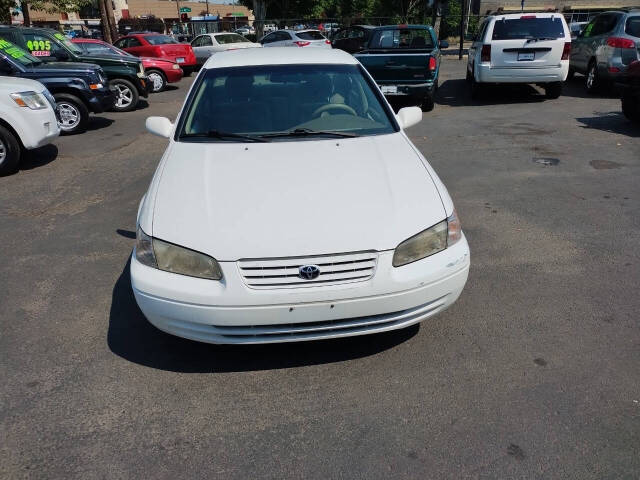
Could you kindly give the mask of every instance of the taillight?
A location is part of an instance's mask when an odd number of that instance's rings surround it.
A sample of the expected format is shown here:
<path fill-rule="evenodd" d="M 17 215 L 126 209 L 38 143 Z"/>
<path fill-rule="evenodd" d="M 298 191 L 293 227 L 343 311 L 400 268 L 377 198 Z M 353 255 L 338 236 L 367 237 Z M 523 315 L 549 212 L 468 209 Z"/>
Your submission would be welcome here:
<path fill-rule="evenodd" d="M 571 49 L 571 42 L 565 42 L 562 54 L 561 60 L 568 60 L 570 55 Z"/>
<path fill-rule="evenodd" d="M 491 60 L 491 45 L 486 44 L 482 46 L 481 55 L 481 62 L 490 62 Z"/>
<path fill-rule="evenodd" d="M 626 38 L 614 37 L 609 37 L 607 40 L 607 45 L 614 48 L 631 49 L 635 48 L 635 43 L 631 40 Z"/>
<path fill-rule="evenodd" d="M 429 59 L 429 63 L 428 67 L 430 71 L 435 71 L 437 64 L 436 60 L 434 57 L 430 57 Z"/>
<path fill-rule="evenodd" d="M 331 41 L 327 39 L 326 41 L 325 39 L 325 44 L 331 44 Z"/>
<path fill-rule="evenodd" d="M 519 18 L 521 19 L 535 19 L 536 17 L 536 15 L 524 15 Z"/>
<path fill-rule="evenodd" d="M 308 41 L 296 41 L 294 42 L 298 47 L 302 47 L 307 46 L 311 43 Z"/>

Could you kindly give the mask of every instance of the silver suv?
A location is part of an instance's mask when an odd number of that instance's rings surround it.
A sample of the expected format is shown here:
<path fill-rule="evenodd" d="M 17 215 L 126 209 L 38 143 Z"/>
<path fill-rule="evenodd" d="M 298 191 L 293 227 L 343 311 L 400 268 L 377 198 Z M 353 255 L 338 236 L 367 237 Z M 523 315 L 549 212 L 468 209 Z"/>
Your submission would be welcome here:
<path fill-rule="evenodd" d="M 577 72 L 585 75 L 585 85 L 588 92 L 593 93 L 606 84 L 610 83 L 623 75 L 628 65 L 634 61 L 640 59 L 640 8 L 635 7 L 627 9 L 605 12 L 592 19 L 572 42 L 570 60 L 569 79 Z"/>

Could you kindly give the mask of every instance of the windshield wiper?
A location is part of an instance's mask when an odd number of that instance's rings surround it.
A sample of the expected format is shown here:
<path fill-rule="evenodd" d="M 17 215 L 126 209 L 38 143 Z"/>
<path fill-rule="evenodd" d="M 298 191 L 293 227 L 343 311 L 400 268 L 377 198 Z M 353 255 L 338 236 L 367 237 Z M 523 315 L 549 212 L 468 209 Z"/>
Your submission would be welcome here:
<path fill-rule="evenodd" d="M 239 139 L 246 140 L 254 142 L 269 142 L 269 140 L 261 138 L 257 136 L 238 134 L 229 132 L 225 132 L 217 130 L 211 130 L 207 132 L 189 133 L 183 134 L 179 136 L 180 139 L 185 138 L 215 138 L 224 140 L 225 139 Z"/>
<path fill-rule="evenodd" d="M 266 134 L 260 136 L 264 138 L 286 137 L 309 136 L 325 136 L 346 137 L 348 138 L 357 137 L 360 136 L 354 133 L 331 131 L 320 130 L 316 130 L 305 128 L 298 128 L 288 131 L 281 132 L 277 132 Z"/>
<path fill-rule="evenodd" d="M 533 42 L 549 40 L 554 40 L 557 38 L 553 37 L 528 37 L 526 41 L 526 43 Z"/>

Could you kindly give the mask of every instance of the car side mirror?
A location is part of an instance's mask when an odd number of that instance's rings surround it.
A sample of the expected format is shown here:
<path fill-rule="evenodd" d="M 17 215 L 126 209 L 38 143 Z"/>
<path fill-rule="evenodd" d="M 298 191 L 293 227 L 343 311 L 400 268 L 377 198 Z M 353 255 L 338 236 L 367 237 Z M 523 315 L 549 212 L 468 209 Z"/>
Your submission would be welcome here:
<path fill-rule="evenodd" d="M 407 107 L 401 108 L 397 114 L 396 113 L 396 118 L 400 126 L 403 130 L 415 125 L 419 123 L 422 119 L 422 111 L 420 107 L 412 106 L 414 107 Z"/>
<path fill-rule="evenodd" d="M 151 133 L 160 137 L 169 138 L 172 132 L 174 126 L 168 118 L 164 117 L 155 116 L 151 116 L 146 119 L 145 125 L 147 130 Z"/>
<path fill-rule="evenodd" d="M 443 49 L 449 48 L 449 44 L 448 41 L 444 40 L 441 40 L 439 43 L 440 48 Z"/>

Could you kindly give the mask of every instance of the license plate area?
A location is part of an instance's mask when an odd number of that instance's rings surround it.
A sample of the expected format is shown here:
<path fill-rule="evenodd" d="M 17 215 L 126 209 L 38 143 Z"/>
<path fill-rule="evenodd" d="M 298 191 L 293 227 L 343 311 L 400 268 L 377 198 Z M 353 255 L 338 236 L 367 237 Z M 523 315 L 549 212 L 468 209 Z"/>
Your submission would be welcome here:
<path fill-rule="evenodd" d="M 385 94 L 397 94 L 397 86 L 395 86 L 381 85 L 380 88 L 382 93 Z"/>
<path fill-rule="evenodd" d="M 535 58 L 535 52 L 518 52 L 517 56 L 517 60 L 520 61 L 533 61 Z"/>
<path fill-rule="evenodd" d="M 184 63 L 185 59 L 182 57 L 177 57 L 176 60 L 177 63 Z"/>

